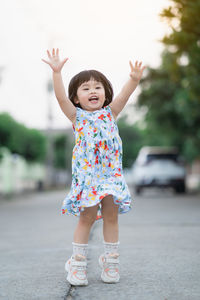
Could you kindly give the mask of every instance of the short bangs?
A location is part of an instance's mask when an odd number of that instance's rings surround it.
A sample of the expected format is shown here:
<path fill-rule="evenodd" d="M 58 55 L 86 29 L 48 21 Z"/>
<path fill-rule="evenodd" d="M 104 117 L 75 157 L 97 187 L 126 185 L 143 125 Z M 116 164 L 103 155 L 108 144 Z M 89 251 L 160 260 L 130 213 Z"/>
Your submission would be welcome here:
<path fill-rule="evenodd" d="M 103 106 L 104 107 L 108 105 L 112 102 L 113 96 L 113 90 L 112 86 L 110 82 L 101 72 L 94 70 L 86 70 L 79 73 L 72 78 L 69 84 L 68 91 L 69 98 L 75 106 L 80 107 L 80 104 L 76 104 L 74 101 L 74 100 L 77 95 L 77 91 L 79 87 L 83 83 L 93 79 L 94 80 L 102 83 L 105 90 L 105 97 L 106 99 Z"/>

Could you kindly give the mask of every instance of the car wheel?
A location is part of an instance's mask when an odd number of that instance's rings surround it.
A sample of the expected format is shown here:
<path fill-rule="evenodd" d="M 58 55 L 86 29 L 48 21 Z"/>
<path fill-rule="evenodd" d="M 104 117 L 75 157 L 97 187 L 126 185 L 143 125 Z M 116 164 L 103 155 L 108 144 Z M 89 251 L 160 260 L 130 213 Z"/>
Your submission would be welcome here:
<path fill-rule="evenodd" d="M 135 187 L 135 192 L 137 195 L 141 194 L 142 188 L 138 186 Z"/>
<path fill-rule="evenodd" d="M 175 192 L 178 194 L 184 194 L 186 191 L 185 182 L 183 182 L 174 187 Z"/>

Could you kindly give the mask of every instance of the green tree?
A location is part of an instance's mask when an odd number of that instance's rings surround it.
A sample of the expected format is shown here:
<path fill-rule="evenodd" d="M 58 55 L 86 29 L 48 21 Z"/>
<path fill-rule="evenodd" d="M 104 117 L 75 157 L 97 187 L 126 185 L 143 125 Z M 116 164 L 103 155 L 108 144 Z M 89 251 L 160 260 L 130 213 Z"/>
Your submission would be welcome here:
<path fill-rule="evenodd" d="M 166 9 L 161 13 L 162 18 L 167 20 L 171 29 L 171 33 L 163 38 L 162 41 L 165 45 L 165 49 L 162 55 L 162 61 L 161 66 L 157 69 L 148 68 L 148 75 L 141 82 L 142 88 L 142 92 L 139 97 L 138 105 L 147 107 L 147 112 L 145 118 L 146 125 L 151 136 L 157 137 L 156 145 L 176 145 L 189 162 L 199 156 L 200 142 L 200 83 L 200 42 L 199 38 L 200 34 L 200 0 L 193 1 L 185 0 L 172 0 L 173 5 Z"/>
<path fill-rule="evenodd" d="M 16 153 L 23 156 L 27 161 L 34 162 L 43 162 L 45 158 L 46 152 L 46 137 L 39 131 L 35 129 L 31 129 L 27 128 L 23 125 L 17 122 L 7 113 L 2 113 L 0 116 L 0 147 L 3 146 L 7 147 L 12 153 Z"/>
<path fill-rule="evenodd" d="M 126 115 L 118 120 L 118 125 L 120 136 L 122 140 L 123 144 L 123 167 L 126 168 L 130 168 L 135 160 L 140 149 L 145 143 L 144 135 L 143 135 L 141 130 L 138 128 L 137 124 L 131 125 L 128 124 L 126 120 Z"/>
<path fill-rule="evenodd" d="M 69 137 L 65 134 L 60 134 L 62 135 L 59 135 L 54 138 L 54 167 L 60 169 L 66 169 L 71 170 L 71 163 L 72 151 L 73 145 Z"/>

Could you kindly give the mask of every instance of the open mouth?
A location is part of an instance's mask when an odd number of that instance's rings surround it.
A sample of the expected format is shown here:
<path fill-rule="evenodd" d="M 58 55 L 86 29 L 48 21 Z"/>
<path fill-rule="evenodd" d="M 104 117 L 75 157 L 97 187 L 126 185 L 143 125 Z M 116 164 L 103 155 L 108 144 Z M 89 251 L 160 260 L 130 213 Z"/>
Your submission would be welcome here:
<path fill-rule="evenodd" d="M 89 98 L 89 101 L 93 103 L 94 103 L 98 102 L 98 97 L 97 96 L 93 96 Z"/>

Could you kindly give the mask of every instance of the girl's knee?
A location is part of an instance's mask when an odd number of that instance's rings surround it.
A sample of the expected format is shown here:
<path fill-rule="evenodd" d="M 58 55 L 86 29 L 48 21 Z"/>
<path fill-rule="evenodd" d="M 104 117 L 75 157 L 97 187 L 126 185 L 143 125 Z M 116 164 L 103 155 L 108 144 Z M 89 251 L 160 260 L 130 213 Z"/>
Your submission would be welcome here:
<path fill-rule="evenodd" d="M 85 210 L 84 212 L 80 214 L 80 219 L 79 219 L 82 223 L 91 225 L 95 222 L 97 213 L 96 209 L 95 211 L 91 211 L 86 209 Z"/>
<path fill-rule="evenodd" d="M 102 215 L 103 219 L 104 222 L 113 223 L 117 223 L 118 221 L 118 213 L 111 213 L 109 214 L 104 214 Z"/>
<path fill-rule="evenodd" d="M 95 221 L 96 220 L 96 216 L 93 216 L 85 215 L 80 217 L 80 222 L 86 224 L 92 225 Z"/>

